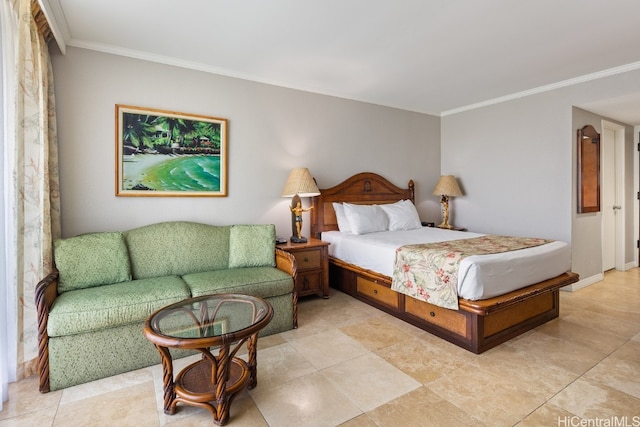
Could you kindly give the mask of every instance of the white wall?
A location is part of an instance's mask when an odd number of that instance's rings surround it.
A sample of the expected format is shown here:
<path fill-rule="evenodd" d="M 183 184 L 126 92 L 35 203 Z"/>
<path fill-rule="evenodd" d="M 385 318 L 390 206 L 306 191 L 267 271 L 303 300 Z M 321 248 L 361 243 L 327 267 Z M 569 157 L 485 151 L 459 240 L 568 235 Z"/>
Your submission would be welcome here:
<path fill-rule="evenodd" d="M 457 175 L 466 196 L 455 198 L 455 224 L 484 233 L 542 237 L 570 241 L 571 237 L 571 144 L 566 141 L 571 128 L 571 108 L 563 106 L 550 106 L 535 97 L 531 97 L 442 118 L 442 173 Z"/>
<path fill-rule="evenodd" d="M 576 212 L 573 217 L 573 233 L 575 250 L 574 253 L 575 258 L 573 262 L 576 268 L 579 268 L 583 272 L 583 276 L 592 277 L 602 273 L 602 255 L 601 251 L 596 251 L 595 248 L 602 248 L 602 217 L 601 212 L 584 213 L 580 214 L 577 213 L 577 199 L 574 205 Z M 598 133 L 602 134 L 601 118 L 595 114 L 589 112 L 578 108 L 573 108 L 573 126 L 576 130 L 581 129 L 588 124 L 592 124 Z M 577 175 L 577 154 L 576 152 L 575 169 Z M 577 198 L 577 183 L 576 185 L 576 200 Z M 575 144 L 577 144 L 577 135 L 576 140 Z"/>
<path fill-rule="evenodd" d="M 440 119 L 436 117 L 210 74 L 151 62 L 69 47 L 65 56 L 52 51 L 57 104 L 63 237 L 94 231 L 123 230 L 163 220 L 189 220 L 215 224 L 246 223 L 275 223 L 278 234 L 288 237 L 291 233 L 288 199 L 279 197 L 290 170 L 295 167 L 308 167 L 321 188 L 333 186 L 355 173 L 369 171 L 380 173 L 399 186 L 405 186 L 410 178 L 416 182 L 416 201 L 423 220 L 436 221 L 439 217 L 438 199 L 430 194 L 440 174 Z M 229 118 L 228 198 L 115 197 L 115 103 Z M 309 219 L 307 214 L 303 234 L 308 235 Z"/>
<path fill-rule="evenodd" d="M 640 71 L 630 72 L 440 118 L 432 116 L 304 92 L 70 47 L 64 56 L 52 51 L 58 111 L 63 236 L 102 230 L 122 230 L 162 220 L 190 220 L 216 224 L 251 222 L 276 224 L 279 235 L 290 235 L 288 200 L 279 197 L 285 180 L 292 167 L 307 166 L 322 188 L 333 186 L 354 173 L 365 171 L 377 172 L 403 187 L 409 179 L 415 180 L 417 206 L 423 220 L 440 221 L 439 202 L 430 194 L 441 172 L 457 176 L 466 195 L 451 200 L 452 223 L 480 232 L 543 237 L 571 242 L 573 269 L 584 278 L 596 274 L 601 262 L 599 226 L 593 226 L 589 218 L 576 215 L 575 126 L 572 107 L 640 91 Z M 114 107 L 117 103 L 229 118 L 229 186 L 226 198 L 114 197 Z M 637 237 L 628 233 L 627 248 L 633 246 Z M 303 232 L 308 236 L 308 215 Z"/>
<path fill-rule="evenodd" d="M 466 196 L 454 199 L 455 224 L 475 230 L 488 233 L 545 237 L 570 242 L 572 249 L 572 269 L 581 275 L 582 279 L 601 273 L 601 229 L 598 220 L 587 214 L 577 215 L 576 176 L 576 123 L 573 118 L 573 107 L 604 99 L 613 98 L 633 92 L 640 92 L 640 71 L 634 71 L 449 116 L 442 118 L 442 172 L 458 176 Z M 633 136 L 627 139 L 627 166 L 633 162 Z M 637 237 L 628 232 L 625 247 L 630 248 Z M 627 186 L 626 200 L 632 199 L 634 189 L 632 184 Z M 627 182 L 633 183 L 632 168 L 627 167 Z M 634 261 L 633 251 L 627 250 L 626 261 Z M 626 223 L 627 230 L 633 230 L 633 224 Z M 631 136 L 631 127 L 627 126 L 627 135 Z M 634 215 L 630 215 L 628 221 L 633 221 Z"/>

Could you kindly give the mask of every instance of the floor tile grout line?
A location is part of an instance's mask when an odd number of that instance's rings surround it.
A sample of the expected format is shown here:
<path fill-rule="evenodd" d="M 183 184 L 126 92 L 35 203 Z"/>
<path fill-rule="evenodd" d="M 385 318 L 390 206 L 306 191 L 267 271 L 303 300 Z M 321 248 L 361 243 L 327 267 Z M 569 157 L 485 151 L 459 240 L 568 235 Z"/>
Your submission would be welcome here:
<path fill-rule="evenodd" d="M 632 340 L 628 338 L 625 342 L 607 354 L 600 360 L 588 369 L 583 372 L 570 382 L 551 396 L 543 403 L 534 410 L 525 416 L 520 419 L 514 426 L 515 426 L 534 413 L 542 407 L 548 404 L 552 404 L 551 401 L 553 398 L 557 396 L 586 375 L 589 372 L 595 368 L 607 358 L 629 342 Z M 598 381 L 598 383 L 607 387 L 611 387 L 607 384 L 605 384 Z M 573 413 L 572 414 L 578 417 L 582 418 L 580 415 Z M 623 393 L 628 394 L 621 390 L 616 390 Z M 567 409 L 562 408 L 568 412 L 572 412 Z M 634 398 L 638 398 L 637 397 L 629 395 Z"/>

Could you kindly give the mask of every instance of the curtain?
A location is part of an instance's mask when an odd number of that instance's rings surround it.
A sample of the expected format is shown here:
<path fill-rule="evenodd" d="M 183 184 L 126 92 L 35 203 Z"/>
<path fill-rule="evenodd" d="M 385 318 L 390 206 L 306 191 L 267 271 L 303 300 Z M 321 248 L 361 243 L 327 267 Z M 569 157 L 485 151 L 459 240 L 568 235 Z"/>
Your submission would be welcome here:
<path fill-rule="evenodd" d="M 0 357 L 6 361 L 7 369 L 1 376 L 3 390 L 7 388 L 5 384 L 36 372 L 38 350 L 37 333 L 37 315 L 34 300 L 34 291 L 37 284 L 52 268 L 52 241 L 60 236 L 58 163 L 53 78 L 47 44 L 34 19 L 31 0 L 3 0 L 3 9 L 17 17 L 13 32 L 15 55 L 13 71 L 3 66 L 8 75 L 14 74 L 15 84 L 3 95 L 8 104 L 3 114 L 9 134 L 3 138 L 4 166 L 4 198 L 2 202 L 5 235 L 3 253 L 6 266 L 2 295 L 12 296 L 0 302 L 0 315 L 6 319 L 7 333 L 1 338 L 6 340 L 0 348 Z M 3 48 L 5 26 L 3 21 Z"/>
<path fill-rule="evenodd" d="M 13 103 L 14 97 L 9 95 L 14 93 L 15 87 L 15 37 L 17 33 L 17 18 L 8 1 L 2 0 L 0 7 L 0 67 L 2 79 L 0 83 L 0 97 L 3 101 L 0 105 L 0 151 L 2 170 L 0 176 L 3 186 L 3 191 L 0 195 L 0 346 L 0 411 L 8 397 L 8 383 L 17 380 L 17 307 L 16 286 L 9 286 L 10 282 L 15 284 L 15 265 L 10 261 L 15 235 L 15 228 L 11 220 L 14 204 L 13 186 L 8 184 L 11 180 L 12 147 L 14 143 L 8 143 L 13 139 L 14 131 Z"/>

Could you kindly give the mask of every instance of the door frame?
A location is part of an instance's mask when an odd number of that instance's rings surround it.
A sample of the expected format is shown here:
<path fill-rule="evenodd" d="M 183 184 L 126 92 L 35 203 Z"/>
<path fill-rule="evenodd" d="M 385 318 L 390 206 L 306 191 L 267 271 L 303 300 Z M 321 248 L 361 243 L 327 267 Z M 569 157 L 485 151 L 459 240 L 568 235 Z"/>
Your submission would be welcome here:
<path fill-rule="evenodd" d="M 634 266 L 638 268 L 640 260 L 640 125 L 634 126 L 633 139 L 634 147 L 635 147 L 633 159 L 634 187 L 634 198 L 633 196 L 634 204 L 634 235 L 637 240 L 635 245 L 636 249 L 634 252 Z"/>

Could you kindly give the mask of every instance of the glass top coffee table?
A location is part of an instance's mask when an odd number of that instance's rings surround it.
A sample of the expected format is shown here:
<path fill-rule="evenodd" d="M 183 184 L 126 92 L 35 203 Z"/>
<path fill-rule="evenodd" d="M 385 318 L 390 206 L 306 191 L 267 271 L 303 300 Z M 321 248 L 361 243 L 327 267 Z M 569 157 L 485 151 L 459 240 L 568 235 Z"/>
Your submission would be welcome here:
<path fill-rule="evenodd" d="M 237 294 L 219 294 L 192 298 L 165 307 L 152 314 L 145 322 L 144 334 L 157 348 L 162 359 L 164 390 L 164 413 L 174 414 L 178 402 L 208 409 L 212 413 L 215 424 L 222 425 L 228 422 L 230 405 L 235 395 L 246 387 L 250 389 L 257 385 L 257 361 L 256 357 L 258 332 L 270 322 L 273 316 L 273 307 L 262 298 Z M 173 380 L 173 363 L 169 348 L 197 350 L 203 355 L 201 359 L 183 369 Z M 235 353 L 247 342 L 248 361 L 238 358 Z M 216 348 L 218 355 L 212 353 Z"/>

